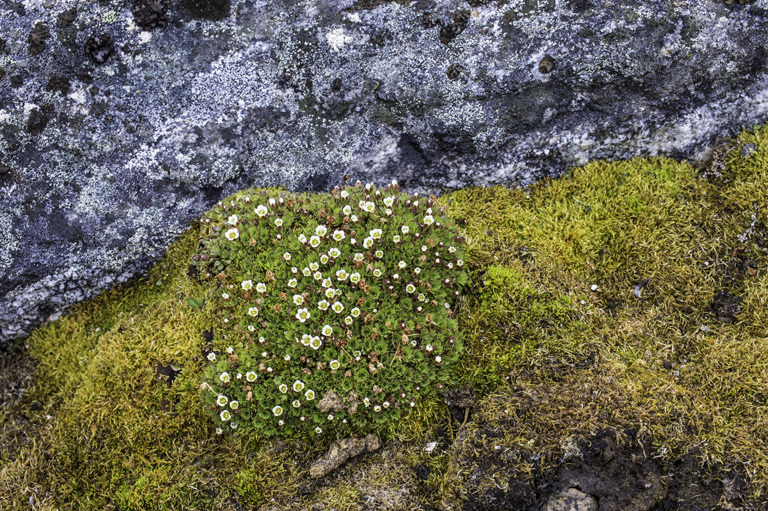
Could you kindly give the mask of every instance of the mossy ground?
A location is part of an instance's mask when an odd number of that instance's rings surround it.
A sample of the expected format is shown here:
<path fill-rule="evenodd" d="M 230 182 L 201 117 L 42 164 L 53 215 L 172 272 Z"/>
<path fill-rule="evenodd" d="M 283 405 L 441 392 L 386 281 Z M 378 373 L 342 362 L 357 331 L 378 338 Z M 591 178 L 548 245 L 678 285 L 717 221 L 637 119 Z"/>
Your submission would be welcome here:
<path fill-rule="evenodd" d="M 718 152 L 705 177 L 688 164 L 660 158 L 591 164 L 525 190 L 465 189 L 440 198 L 466 232 L 473 274 L 459 319 L 467 347 L 455 376 L 457 384 L 472 383 L 477 392 L 476 405 L 463 416 L 438 401 L 425 403 L 388 433 L 383 451 L 353 461 L 324 479 L 313 481 L 308 477 L 308 463 L 320 456 L 328 444 L 258 442 L 246 435 L 219 437 L 200 403 L 204 314 L 186 301 L 204 294 L 201 285 L 187 275 L 189 259 L 197 247 L 199 232 L 194 226 L 145 277 L 73 308 L 66 316 L 37 330 L 26 342 L 26 350 L 2 357 L 3 412 L 0 416 L 0 509 L 177 509 L 500 509 L 513 502 L 538 506 L 564 477 L 564 468 L 584 467 L 597 444 L 638 457 L 633 463 L 647 468 L 630 477 L 649 478 L 653 493 L 636 494 L 662 509 L 692 509 L 705 498 L 680 491 L 682 472 L 689 471 L 686 481 L 702 484 L 710 506 L 765 506 L 768 482 L 768 128 L 742 134 L 731 146 Z M 738 314 L 715 313 L 711 306 L 719 291 L 740 297 Z M 158 364 L 182 369 L 171 384 L 155 373 Z M 743 157 L 749 143 L 757 149 Z"/>

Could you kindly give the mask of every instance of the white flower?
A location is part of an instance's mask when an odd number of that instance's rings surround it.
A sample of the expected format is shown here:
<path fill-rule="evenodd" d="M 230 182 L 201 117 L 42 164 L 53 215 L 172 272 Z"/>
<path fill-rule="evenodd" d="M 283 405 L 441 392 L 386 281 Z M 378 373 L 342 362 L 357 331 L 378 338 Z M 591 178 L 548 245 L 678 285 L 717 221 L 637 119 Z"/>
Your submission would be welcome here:
<path fill-rule="evenodd" d="M 254 332 L 255 331 L 255 327 L 254 325 L 250 325 L 249 324 L 248 329 L 250 332 Z"/>
<path fill-rule="evenodd" d="M 214 352 L 210 352 L 207 356 L 207 359 L 212 362 L 215 361 L 216 357 L 215 353 Z"/>
<path fill-rule="evenodd" d="M 392 279 L 394 280 L 398 280 L 400 278 L 399 274 L 396 273 L 392 275 Z"/>
<path fill-rule="evenodd" d="M 365 407 L 368 407 L 370 404 L 370 399 L 366 397 L 366 398 L 363 399 L 363 403 Z"/>
<path fill-rule="evenodd" d="M 388 401 L 384 401 L 382 404 L 383 407 L 385 408 L 389 408 L 390 404 Z"/>
<path fill-rule="evenodd" d="M 231 215 L 228 219 L 228 223 L 233 226 L 237 224 L 238 223 L 238 219 L 237 215 Z"/>
<path fill-rule="evenodd" d="M 318 225 L 315 230 L 316 235 L 321 236 L 319 237 L 325 236 L 325 235 L 327 232 L 327 227 L 323 225 Z"/>
<path fill-rule="evenodd" d="M 344 323 L 349 326 L 352 325 L 353 321 L 353 318 L 349 316 L 346 316 L 344 320 Z"/>
<path fill-rule="evenodd" d="M 230 402 L 230 407 L 233 411 L 234 410 L 238 409 L 239 406 L 239 402 L 235 400 Z"/>
<path fill-rule="evenodd" d="M 300 295 L 293 295 L 293 301 L 295 304 L 296 305 L 302 305 L 304 302 L 304 298 Z"/>
<path fill-rule="evenodd" d="M 322 428 L 320 428 L 319 426 L 315 428 L 315 431 L 317 435 L 322 434 Z"/>
<path fill-rule="evenodd" d="M 372 247 L 374 243 L 374 242 L 373 238 L 369 237 L 367 238 L 365 238 L 363 244 L 364 248 L 368 249 Z"/>
<path fill-rule="evenodd" d="M 394 237 L 393 235 L 393 242 L 396 244 L 400 242 L 401 240 L 400 236 L 399 235 L 395 235 Z"/>
<path fill-rule="evenodd" d="M 297 310 L 297 312 L 295 316 L 299 321 L 303 323 L 307 321 L 311 316 L 311 315 L 307 308 L 302 308 Z"/>
<path fill-rule="evenodd" d="M 290 355 L 286 354 L 284 357 L 285 362 L 286 361 L 290 361 L 291 359 Z"/>
<path fill-rule="evenodd" d="M 310 277 L 311 275 L 311 270 L 309 267 L 305 267 L 302 271 L 303 275 L 307 277 Z"/>
<path fill-rule="evenodd" d="M 432 345 L 431 344 L 427 344 L 425 347 L 425 348 L 427 352 L 431 352 L 433 349 Z"/>
<path fill-rule="evenodd" d="M 228 372 L 224 372 L 220 375 L 219 379 L 224 383 L 226 383 L 230 381 L 230 376 Z"/>
<path fill-rule="evenodd" d="M 382 235 L 382 230 L 380 229 L 374 229 L 369 232 L 370 237 L 374 239 L 380 239 Z"/>
<path fill-rule="evenodd" d="M 331 307 L 333 311 L 337 313 L 337 314 L 342 312 L 344 308 L 343 304 L 342 303 L 337 301 Z"/>
<path fill-rule="evenodd" d="M 426 252 L 427 251 L 427 247 L 428 246 L 424 245 L 420 247 L 422 252 Z"/>
<path fill-rule="evenodd" d="M 375 253 L 375 256 L 380 259 L 382 258 L 384 254 L 383 251 L 379 250 L 378 249 Z"/>
<path fill-rule="evenodd" d="M 364 259 L 364 255 L 361 253 L 355 253 L 354 257 L 354 261 L 362 262 Z"/>
<path fill-rule="evenodd" d="M 282 218 L 276 218 L 274 222 L 277 227 L 281 227 L 283 225 L 283 221 Z"/>
<path fill-rule="evenodd" d="M 300 243 L 305 244 L 307 241 L 307 239 L 305 235 L 304 234 L 300 234 L 298 237 L 298 241 L 300 241 Z"/>
<path fill-rule="evenodd" d="M 349 194 L 346 190 L 342 190 L 340 194 L 341 198 L 345 199 L 348 198 Z"/>
<path fill-rule="evenodd" d="M 405 225 L 404 224 L 401 228 L 401 231 L 403 235 L 407 235 L 410 231 L 409 226 Z"/>
<path fill-rule="evenodd" d="M 452 262 L 451 264 L 450 261 L 447 265 L 448 270 L 449 269 L 453 269 L 454 266 Z"/>
<path fill-rule="evenodd" d="M 423 220 L 423 222 L 427 225 L 431 225 L 434 221 L 433 217 L 430 215 L 426 215 Z"/>
<path fill-rule="evenodd" d="M 346 205 L 342 210 L 342 211 L 345 216 L 349 216 L 351 213 L 351 207 L 348 205 Z"/>
<path fill-rule="evenodd" d="M 448 250 L 450 253 L 454 253 L 456 250 L 456 248 L 452 246 L 451 245 L 448 249 Z"/>
<path fill-rule="evenodd" d="M 464 263 L 464 261 L 460 259 L 455 263 L 459 266 L 462 266 Z"/>
<path fill-rule="evenodd" d="M 372 189 L 373 185 L 372 183 L 366 183 L 365 188 L 366 191 L 370 191 Z"/>
<path fill-rule="evenodd" d="M 230 297 L 231 296 L 227 293 L 222 293 L 222 298 L 226 300 L 228 300 Z"/>
<path fill-rule="evenodd" d="M 299 408 L 301 406 L 301 402 L 297 399 L 297 400 L 292 401 L 292 406 L 295 408 Z"/>
<path fill-rule="evenodd" d="M 410 294 L 414 293 L 416 289 L 414 285 L 412 284 L 408 284 L 406 287 L 406 292 Z"/>
<path fill-rule="evenodd" d="M 336 273 L 337 280 L 342 281 L 346 280 L 348 277 L 348 273 L 343 269 L 339 269 Z"/>
<path fill-rule="evenodd" d="M 341 241 L 345 238 L 345 234 L 344 231 L 340 230 L 335 230 L 333 234 L 333 239 L 336 241 Z"/>
<path fill-rule="evenodd" d="M 267 287 L 266 284 L 262 283 L 258 283 L 256 286 L 256 288 L 257 292 L 261 293 L 265 293 L 267 291 Z"/>
<path fill-rule="evenodd" d="M 421 273 L 421 268 L 418 268 L 418 267 L 414 269 L 414 273 L 418 275 L 419 274 Z"/>
<path fill-rule="evenodd" d="M 225 237 L 231 241 L 233 241 L 239 237 L 239 233 L 238 229 L 234 228 L 230 228 L 225 234 Z"/>
<path fill-rule="evenodd" d="M 285 384 L 280 384 L 278 388 L 281 393 L 287 393 L 288 389 L 288 386 Z"/>
<path fill-rule="evenodd" d="M 319 268 L 319 264 L 316 262 L 311 262 L 309 266 L 309 268 L 313 271 L 317 271 Z"/>
<path fill-rule="evenodd" d="M 289 280 L 287 284 L 289 287 L 294 288 L 297 286 L 297 279 L 293 278 Z"/>
<path fill-rule="evenodd" d="M 321 331 L 322 334 L 327 337 L 332 335 L 333 333 L 333 328 L 329 325 L 325 324 L 327 325 L 324 325 Z"/>
<path fill-rule="evenodd" d="M 450 308 L 450 304 L 447 302 L 445 302 L 444 305 L 445 308 L 448 309 Z"/>
<path fill-rule="evenodd" d="M 374 269 L 373 275 L 376 277 L 378 277 L 382 275 L 382 271 L 378 268 Z"/>
<path fill-rule="evenodd" d="M 249 290 L 252 288 L 253 284 L 251 280 L 246 280 L 241 283 L 242 290 Z"/>
<path fill-rule="evenodd" d="M 326 264 L 329 260 L 329 259 L 328 255 L 324 254 L 323 253 L 320 257 L 320 261 L 322 264 Z"/>
<path fill-rule="evenodd" d="M 385 210 L 385 214 L 388 216 L 391 216 L 392 214 L 392 210 L 388 208 Z"/>
<path fill-rule="evenodd" d="M 234 348 L 232 346 L 228 346 L 226 350 L 228 354 L 232 354 L 234 352 Z"/>
<path fill-rule="evenodd" d="M 315 392 L 312 390 L 310 389 L 305 392 L 305 397 L 308 401 L 312 401 L 315 397 Z"/>
<path fill-rule="evenodd" d="M 354 284 L 356 284 L 360 281 L 361 277 L 361 275 L 357 272 L 350 275 L 350 282 Z"/>
<path fill-rule="evenodd" d="M 363 210 L 365 209 L 366 202 L 362 200 L 358 202 L 358 207 Z"/>
<path fill-rule="evenodd" d="M 320 239 L 318 236 L 311 236 L 309 242 L 311 246 L 315 248 L 319 246 L 321 240 Z"/>
<path fill-rule="evenodd" d="M 223 429 L 219 427 L 220 428 L 216 428 L 216 434 L 221 435 L 223 433 Z"/>
<path fill-rule="evenodd" d="M 310 342 L 310 347 L 315 350 L 319 349 L 321 347 L 322 343 L 321 339 L 318 337 L 313 337 L 311 341 Z"/>
<path fill-rule="evenodd" d="M 376 405 L 374 407 L 374 412 L 379 413 L 377 412 L 381 412 L 381 406 L 377 405 Z"/>
<path fill-rule="evenodd" d="M 290 253 L 288 252 L 287 252 L 283 254 L 283 258 L 287 261 L 290 261 L 292 257 Z"/>
<path fill-rule="evenodd" d="M 324 278 L 322 282 L 322 286 L 328 288 L 331 286 L 331 282 L 330 278 Z"/>
<path fill-rule="evenodd" d="M 417 298 L 418 298 L 418 300 L 423 302 L 426 298 L 424 294 L 419 294 Z"/>
<path fill-rule="evenodd" d="M 339 369 L 341 364 L 340 363 L 337 359 L 334 359 L 330 361 L 329 366 L 332 370 L 337 370 Z"/>
<path fill-rule="evenodd" d="M 235 429 L 239 426 L 235 423 L 234 422 L 230 423 L 230 425 L 231 429 Z"/>
<path fill-rule="evenodd" d="M 334 419 L 334 415 L 333 414 L 329 414 L 327 417 L 327 420 L 332 421 Z"/>
<path fill-rule="evenodd" d="M 272 412 L 275 416 L 279 416 L 282 415 L 283 411 L 283 409 L 280 405 L 273 407 Z"/>
<path fill-rule="evenodd" d="M 386 196 L 383 200 L 384 204 L 388 207 L 392 207 L 395 197 L 391 196 L 387 197 Z"/>
<path fill-rule="evenodd" d="M 257 380 L 257 375 L 254 371 L 250 371 L 246 373 L 246 380 L 249 382 L 253 382 Z"/>
<path fill-rule="evenodd" d="M 439 364 L 442 360 L 441 355 L 440 357 L 439 355 L 435 357 L 435 362 Z"/>
<path fill-rule="evenodd" d="M 230 420 L 231 416 L 231 413 L 227 410 L 223 410 L 220 414 L 220 416 L 221 420 L 226 422 L 226 421 Z"/>
<path fill-rule="evenodd" d="M 296 379 L 292 386 L 292 390 L 295 392 L 301 392 L 304 388 L 305 384 L 301 381 Z"/>
<path fill-rule="evenodd" d="M 319 309 L 324 311 L 328 309 L 329 305 L 329 302 L 325 300 L 320 300 L 322 301 L 318 302 L 318 307 Z"/>
<path fill-rule="evenodd" d="M 228 399 L 227 397 L 223 395 L 219 395 L 217 398 L 216 402 L 218 406 L 223 407 L 228 403 Z"/>
<path fill-rule="evenodd" d="M 309 346 L 312 336 L 308 334 L 303 334 L 302 337 L 301 341 L 302 345 L 307 346 Z"/>
<path fill-rule="evenodd" d="M 407 266 L 406 262 L 402 261 L 401 260 L 398 264 L 398 268 L 401 269 L 407 268 L 405 267 Z"/>
<path fill-rule="evenodd" d="M 254 211 L 259 217 L 264 217 L 268 212 L 268 211 L 267 207 L 263 205 L 259 205 Z"/>
<path fill-rule="evenodd" d="M 364 207 L 365 211 L 369 212 L 373 212 L 375 208 L 375 204 L 372 202 L 366 202 Z"/>
<path fill-rule="evenodd" d="M 341 255 L 341 253 L 339 249 L 334 247 L 329 250 L 328 253 L 329 256 L 335 259 Z"/>
<path fill-rule="evenodd" d="M 353 223 L 356 223 L 358 221 L 358 217 L 356 215 L 352 215 L 350 218 Z"/>
<path fill-rule="evenodd" d="M 357 318 L 360 314 L 360 309 L 356 307 L 355 306 L 350 312 L 353 317 Z"/>
<path fill-rule="evenodd" d="M 323 278 L 322 273 L 318 271 L 313 274 L 313 278 L 316 280 L 322 280 Z"/>
<path fill-rule="evenodd" d="M 250 307 L 248 310 L 248 314 L 253 317 L 255 317 L 258 315 L 259 311 L 257 307 Z"/>

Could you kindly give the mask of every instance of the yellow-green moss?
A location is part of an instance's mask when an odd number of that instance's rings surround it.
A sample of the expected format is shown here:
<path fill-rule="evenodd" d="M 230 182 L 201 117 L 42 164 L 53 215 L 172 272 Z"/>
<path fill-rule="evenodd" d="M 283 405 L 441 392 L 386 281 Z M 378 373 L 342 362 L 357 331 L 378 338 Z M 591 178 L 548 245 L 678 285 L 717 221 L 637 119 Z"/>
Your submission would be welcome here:
<path fill-rule="evenodd" d="M 732 145 L 718 152 L 705 180 L 691 165 L 662 158 L 593 163 L 525 190 L 472 188 L 441 197 L 468 237 L 472 277 L 458 317 L 467 347 L 455 376 L 457 382 L 472 382 L 479 393 L 477 405 L 466 425 L 450 419 L 446 405 L 429 400 L 389 431 L 383 452 L 358 459 L 318 483 L 309 479 L 308 466 L 328 444 L 259 443 L 246 435 L 218 438 L 199 401 L 205 311 L 189 306 L 187 298 L 203 296 L 203 289 L 185 273 L 200 236 L 194 226 L 144 278 L 74 307 L 66 316 L 37 330 L 26 342 L 37 367 L 24 399 L 3 410 L 0 444 L 0 509 L 27 509 L 29 505 L 62 509 L 321 509 L 365 509 L 372 502 L 393 509 L 459 509 L 468 492 L 494 485 L 494 475 L 481 482 L 473 479 L 479 466 L 490 463 L 524 477 L 539 477 L 560 464 L 569 441 L 609 430 L 622 442 L 629 430 L 651 440 L 646 455 L 664 463 L 693 451 L 711 467 L 740 467 L 748 478 L 751 499 L 768 491 L 768 210 L 768 128 L 743 133 Z M 741 314 L 724 323 L 710 310 L 714 295 L 721 290 L 741 297 Z M 182 369 L 170 387 L 155 374 L 157 363 Z M 414 466 L 423 465 L 430 473 L 423 482 L 415 479 Z M 746 143 L 757 149 L 746 157 L 740 154 Z M 429 441 L 439 442 L 433 452 L 424 449 Z"/>

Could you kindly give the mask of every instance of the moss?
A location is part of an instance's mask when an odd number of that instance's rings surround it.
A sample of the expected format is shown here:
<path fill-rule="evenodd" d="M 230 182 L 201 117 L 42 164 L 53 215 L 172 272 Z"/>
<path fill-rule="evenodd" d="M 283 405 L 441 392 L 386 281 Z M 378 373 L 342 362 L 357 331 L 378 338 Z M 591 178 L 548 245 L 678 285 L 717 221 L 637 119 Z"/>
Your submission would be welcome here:
<path fill-rule="evenodd" d="M 466 347 L 453 379 L 459 384 L 472 381 L 479 393 L 467 421 L 454 419 L 439 397 L 423 402 L 407 418 L 387 426 L 383 451 L 354 460 L 320 481 L 310 480 L 307 467 L 327 448 L 327 443 L 260 441 L 246 434 L 218 437 L 198 397 L 206 360 L 203 355 L 206 309 L 189 304 L 186 298 L 204 296 L 204 287 L 186 275 L 201 233 L 195 225 L 144 278 L 74 307 L 68 315 L 37 330 L 28 341 L 28 356 L 4 360 L 34 370 L 34 376 L 0 414 L 0 509 L 23 509 L 31 505 L 63 509 L 353 509 L 460 509 L 467 500 L 496 505 L 546 497 L 542 492 L 564 466 L 574 467 L 569 453 L 604 434 L 677 477 L 680 461 L 693 458 L 692 468 L 716 480 L 744 480 L 736 503 L 763 505 L 768 487 L 768 437 L 766 432 L 768 384 L 768 128 L 746 132 L 718 153 L 703 175 L 686 163 L 660 158 L 594 163 L 523 190 L 467 188 L 439 198 L 467 235 L 471 278 L 457 316 Z M 722 291 L 740 297 L 740 311 L 725 322 L 712 309 L 713 298 Z M 181 370 L 173 381 L 157 377 L 158 364 Z M 713 487 L 726 502 L 737 498 Z"/>

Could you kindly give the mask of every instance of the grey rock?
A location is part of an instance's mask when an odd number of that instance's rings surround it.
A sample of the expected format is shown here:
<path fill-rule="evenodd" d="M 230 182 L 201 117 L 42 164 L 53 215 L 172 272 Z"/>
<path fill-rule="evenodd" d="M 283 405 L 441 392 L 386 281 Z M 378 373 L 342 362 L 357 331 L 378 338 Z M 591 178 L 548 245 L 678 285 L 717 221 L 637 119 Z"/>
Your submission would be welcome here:
<path fill-rule="evenodd" d="M 323 477 L 343 464 L 350 458 L 366 453 L 372 452 L 378 450 L 381 446 L 381 442 L 378 436 L 369 433 L 365 438 L 353 437 L 334 441 L 325 456 L 311 465 L 310 470 L 310 476 L 314 478 Z"/>
<path fill-rule="evenodd" d="M 71 304 L 142 273 L 193 220 L 222 197 L 248 185 L 284 186 L 292 190 L 324 190 L 341 183 L 344 176 L 381 183 L 395 178 L 409 191 L 432 192 L 472 185 L 523 185 L 593 159 L 656 155 L 704 159 L 713 140 L 768 119 L 768 0 L 728 4 L 712 0 L 599 2 L 595 0 L 417 0 L 407 5 L 377 0 L 230 0 L 105 0 L 98 2 L 26 0 L 0 3 L 0 273 L 0 343 L 26 335 L 32 327 Z M 42 288 L 61 291 L 41 295 Z"/>
<path fill-rule="evenodd" d="M 553 495 L 547 502 L 543 511 L 598 511 L 598 504 L 595 498 L 574 488 L 571 488 L 566 491 Z"/>

